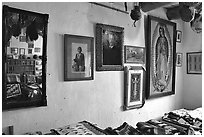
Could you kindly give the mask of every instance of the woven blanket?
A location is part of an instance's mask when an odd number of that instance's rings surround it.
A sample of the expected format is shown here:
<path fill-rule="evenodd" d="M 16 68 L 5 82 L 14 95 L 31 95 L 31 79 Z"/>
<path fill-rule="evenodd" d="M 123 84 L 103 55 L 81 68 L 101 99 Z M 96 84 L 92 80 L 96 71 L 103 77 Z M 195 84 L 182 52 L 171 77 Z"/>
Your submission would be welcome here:
<path fill-rule="evenodd" d="M 81 121 L 83 122 L 80 122 L 72 124 L 67 125 L 59 128 L 53 129 L 50 130 L 50 131 L 55 133 L 59 135 L 105 135 L 105 132 L 101 129 L 86 121 Z"/>

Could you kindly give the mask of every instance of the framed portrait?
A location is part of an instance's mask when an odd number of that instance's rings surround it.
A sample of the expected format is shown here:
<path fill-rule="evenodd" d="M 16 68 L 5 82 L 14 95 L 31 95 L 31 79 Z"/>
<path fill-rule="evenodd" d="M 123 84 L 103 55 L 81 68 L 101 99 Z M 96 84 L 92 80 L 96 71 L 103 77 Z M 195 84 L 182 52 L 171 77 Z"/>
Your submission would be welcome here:
<path fill-rule="evenodd" d="M 124 28 L 120 27 L 102 24 L 96 24 L 96 70 L 99 71 L 119 71 L 123 70 L 123 66 L 124 58 L 123 54 L 124 50 L 123 44 L 124 34 Z"/>
<path fill-rule="evenodd" d="M 89 80 L 93 80 L 93 37 L 82 36 L 74 35 L 64 34 L 64 80 L 66 81 L 70 81 Z"/>
<path fill-rule="evenodd" d="M 125 69 L 125 93 L 124 98 L 125 96 L 124 103 L 124 110 L 132 109 L 136 108 L 140 108 L 144 105 L 145 101 L 144 92 L 145 94 L 145 88 L 144 90 L 145 85 L 144 81 L 145 73 L 143 67 L 137 66 L 126 66 Z"/>
<path fill-rule="evenodd" d="M 147 83 L 148 87 L 146 95 L 147 98 L 159 97 L 169 95 L 175 94 L 175 72 L 176 50 L 176 23 L 170 22 L 170 21 L 155 17 L 151 16 L 148 16 L 148 27 L 147 31 L 148 36 L 147 45 L 148 43 L 147 50 Z"/>
<path fill-rule="evenodd" d="M 176 56 L 176 65 L 177 67 L 181 67 L 182 66 L 183 54 L 181 53 L 177 53 Z"/>
<path fill-rule="evenodd" d="M 182 36 L 182 32 L 179 30 L 177 30 L 176 33 L 176 42 L 182 43 L 181 42 Z"/>
<path fill-rule="evenodd" d="M 188 53 L 187 54 L 187 74 L 202 74 L 202 52 L 190 52 Z"/>
<path fill-rule="evenodd" d="M 146 58 L 145 53 L 145 48 L 141 47 L 131 46 L 126 45 L 125 48 L 125 63 L 130 63 L 141 64 L 145 64 L 145 56 Z"/>

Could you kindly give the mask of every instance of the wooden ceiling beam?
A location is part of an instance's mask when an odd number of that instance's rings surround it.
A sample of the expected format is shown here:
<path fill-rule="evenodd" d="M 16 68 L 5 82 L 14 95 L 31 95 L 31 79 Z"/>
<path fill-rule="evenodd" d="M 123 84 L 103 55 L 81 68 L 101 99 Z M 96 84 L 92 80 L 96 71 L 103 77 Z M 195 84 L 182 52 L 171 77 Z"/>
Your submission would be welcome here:
<path fill-rule="evenodd" d="M 143 12 L 147 12 L 161 7 L 167 5 L 171 4 L 172 3 L 174 2 L 139 2 L 139 4 L 141 8 L 141 9 Z"/>

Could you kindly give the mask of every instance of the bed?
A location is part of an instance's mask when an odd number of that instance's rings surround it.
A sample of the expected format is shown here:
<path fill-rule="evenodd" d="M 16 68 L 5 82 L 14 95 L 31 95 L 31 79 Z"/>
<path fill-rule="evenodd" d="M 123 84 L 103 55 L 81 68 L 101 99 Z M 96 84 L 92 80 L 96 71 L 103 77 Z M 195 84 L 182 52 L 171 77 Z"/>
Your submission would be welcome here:
<path fill-rule="evenodd" d="M 51 130 L 46 133 L 42 133 L 41 131 L 24 133 L 30 135 L 43 135 L 41 134 L 50 135 L 201 135 L 202 133 L 202 108 L 198 108 L 194 110 L 181 109 L 175 110 L 164 114 L 161 119 L 151 119 L 147 121 L 143 122 L 140 122 L 136 123 L 134 127 L 130 125 L 126 122 L 120 123 L 122 124 L 117 127 L 113 128 L 114 127 L 108 127 L 104 129 L 100 128 L 97 124 L 94 124 L 88 121 L 82 121 L 71 124 L 65 125 L 60 127 L 49 129 Z"/>

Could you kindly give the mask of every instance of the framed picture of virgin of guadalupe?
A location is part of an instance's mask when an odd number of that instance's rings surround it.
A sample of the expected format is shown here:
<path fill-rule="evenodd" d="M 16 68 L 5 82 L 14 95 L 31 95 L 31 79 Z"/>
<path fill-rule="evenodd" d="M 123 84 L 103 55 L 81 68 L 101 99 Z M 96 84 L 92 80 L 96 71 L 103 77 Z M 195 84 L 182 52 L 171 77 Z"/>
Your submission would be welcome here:
<path fill-rule="evenodd" d="M 151 16 L 148 16 L 147 38 L 147 52 L 146 56 L 147 60 L 147 83 L 148 87 L 146 95 L 146 98 L 160 97 L 163 96 L 175 94 L 175 72 L 176 50 L 176 23 L 170 22 L 170 21 L 155 17 Z"/>

